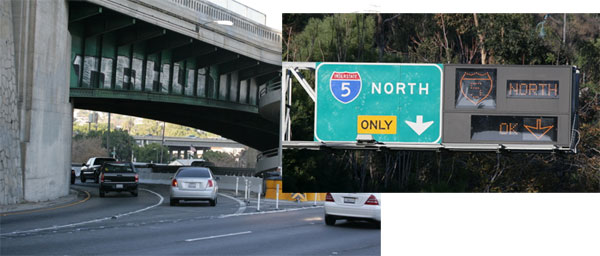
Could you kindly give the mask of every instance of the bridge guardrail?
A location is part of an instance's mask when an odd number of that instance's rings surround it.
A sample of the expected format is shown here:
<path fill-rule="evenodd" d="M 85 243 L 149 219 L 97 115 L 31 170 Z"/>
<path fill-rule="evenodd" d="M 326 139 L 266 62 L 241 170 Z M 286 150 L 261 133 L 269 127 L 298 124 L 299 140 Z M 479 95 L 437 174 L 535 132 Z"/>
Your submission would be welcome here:
<path fill-rule="evenodd" d="M 210 17 L 216 20 L 228 20 L 232 21 L 234 26 L 261 37 L 265 39 L 280 43 L 281 43 L 281 33 L 276 32 L 264 25 L 258 24 L 253 24 L 254 22 L 247 21 L 248 18 L 236 13 L 231 13 L 226 9 L 208 2 L 193 0 L 170 0 L 179 5 L 193 10 L 199 13 Z"/>
<path fill-rule="evenodd" d="M 276 82 L 278 83 L 268 84 L 260 90 L 259 94 L 259 98 L 263 97 L 265 95 L 270 92 L 280 90 L 281 88 L 281 82 Z"/>

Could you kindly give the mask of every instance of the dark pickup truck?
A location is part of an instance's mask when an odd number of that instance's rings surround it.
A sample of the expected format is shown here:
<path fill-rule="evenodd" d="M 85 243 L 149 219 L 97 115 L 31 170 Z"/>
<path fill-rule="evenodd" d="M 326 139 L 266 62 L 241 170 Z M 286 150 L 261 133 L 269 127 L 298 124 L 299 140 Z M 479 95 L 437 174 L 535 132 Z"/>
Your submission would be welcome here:
<path fill-rule="evenodd" d="M 138 187 L 139 177 L 135 170 L 134 165 L 129 162 L 106 162 L 101 166 L 100 171 L 100 180 L 99 193 L 100 197 L 104 197 L 106 193 L 110 191 L 114 191 L 119 192 L 126 191 L 130 192 L 134 196 L 138 196 Z"/>

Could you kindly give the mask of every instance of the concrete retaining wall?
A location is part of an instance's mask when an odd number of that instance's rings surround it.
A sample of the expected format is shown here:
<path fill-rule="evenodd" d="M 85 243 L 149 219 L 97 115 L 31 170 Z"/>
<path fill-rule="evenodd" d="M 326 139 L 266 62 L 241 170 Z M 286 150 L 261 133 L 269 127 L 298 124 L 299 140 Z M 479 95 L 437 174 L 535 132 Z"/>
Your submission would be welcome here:
<path fill-rule="evenodd" d="M 263 179 L 256 177 L 233 176 L 221 175 L 214 175 L 219 178 L 218 185 L 220 190 L 235 190 L 237 181 L 238 187 L 238 191 L 241 192 L 245 191 L 246 188 L 245 183 L 247 179 L 249 183 L 248 190 L 255 193 L 259 191 L 261 183 L 263 185 Z M 140 183 L 155 184 L 170 184 L 173 174 L 169 173 L 153 173 L 151 168 L 136 168 L 139 175 Z"/>
<path fill-rule="evenodd" d="M 19 139 L 19 121 L 17 100 L 18 92 L 16 78 L 13 26 L 12 20 L 13 18 L 11 1 L 0 1 L 0 35 L 2 35 L 2 40 L 0 40 L 0 205 L 5 205 L 18 203 L 23 199 L 21 157 Z"/>
<path fill-rule="evenodd" d="M 2 143 L 0 184 L 1 189 L 0 204 L 12 204 L 25 201 L 34 202 L 56 199 L 69 193 L 69 179 L 72 127 L 72 106 L 69 102 L 69 80 L 70 38 L 68 30 L 68 5 L 66 0 L 49 1 L 45 0 L 32 0 L 28 1 L 0 1 L 0 23 L 2 39 L 0 43 L 1 67 L 10 67 L 2 72 L 2 93 L 0 131 Z"/>

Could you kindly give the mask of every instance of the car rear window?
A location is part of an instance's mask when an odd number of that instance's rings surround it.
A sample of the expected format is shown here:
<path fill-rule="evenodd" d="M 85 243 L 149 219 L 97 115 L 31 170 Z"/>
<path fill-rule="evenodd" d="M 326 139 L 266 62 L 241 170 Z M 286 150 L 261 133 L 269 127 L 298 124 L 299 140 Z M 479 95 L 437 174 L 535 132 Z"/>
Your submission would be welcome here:
<path fill-rule="evenodd" d="M 179 178 L 188 177 L 204 178 L 208 178 L 210 177 L 210 173 L 209 169 L 203 168 L 196 168 L 190 169 L 192 168 L 188 169 L 184 169 L 180 170 L 176 177 L 181 177 Z"/>
<path fill-rule="evenodd" d="M 116 160 L 112 158 L 97 158 L 96 160 L 95 158 L 95 163 L 93 164 L 97 165 L 100 165 L 106 162 L 115 162 Z"/>
<path fill-rule="evenodd" d="M 105 164 L 103 170 L 105 172 L 134 172 L 133 168 L 128 164 Z"/>

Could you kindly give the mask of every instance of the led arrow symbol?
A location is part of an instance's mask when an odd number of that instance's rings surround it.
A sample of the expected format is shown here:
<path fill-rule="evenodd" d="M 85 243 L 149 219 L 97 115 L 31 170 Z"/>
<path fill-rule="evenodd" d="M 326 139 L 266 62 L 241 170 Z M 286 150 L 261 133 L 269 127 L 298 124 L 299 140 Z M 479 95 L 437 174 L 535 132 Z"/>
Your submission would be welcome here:
<path fill-rule="evenodd" d="M 407 125 L 409 125 L 419 136 L 434 123 L 434 121 L 430 121 L 423 123 L 423 116 L 421 115 L 417 115 L 416 118 L 416 122 L 412 122 L 407 120 L 405 121 Z"/>
<path fill-rule="evenodd" d="M 537 140 L 539 140 L 548 132 L 554 127 L 553 125 L 549 126 L 542 127 L 541 124 L 542 119 L 536 119 L 536 126 L 534 127 L 535 126 L 524 125 L 524 126 L 532 135 L 536 137 Z M 542 130 L 546 130 L 539 136 L 538 137 L 534 131 L 539 131 Z"/>

